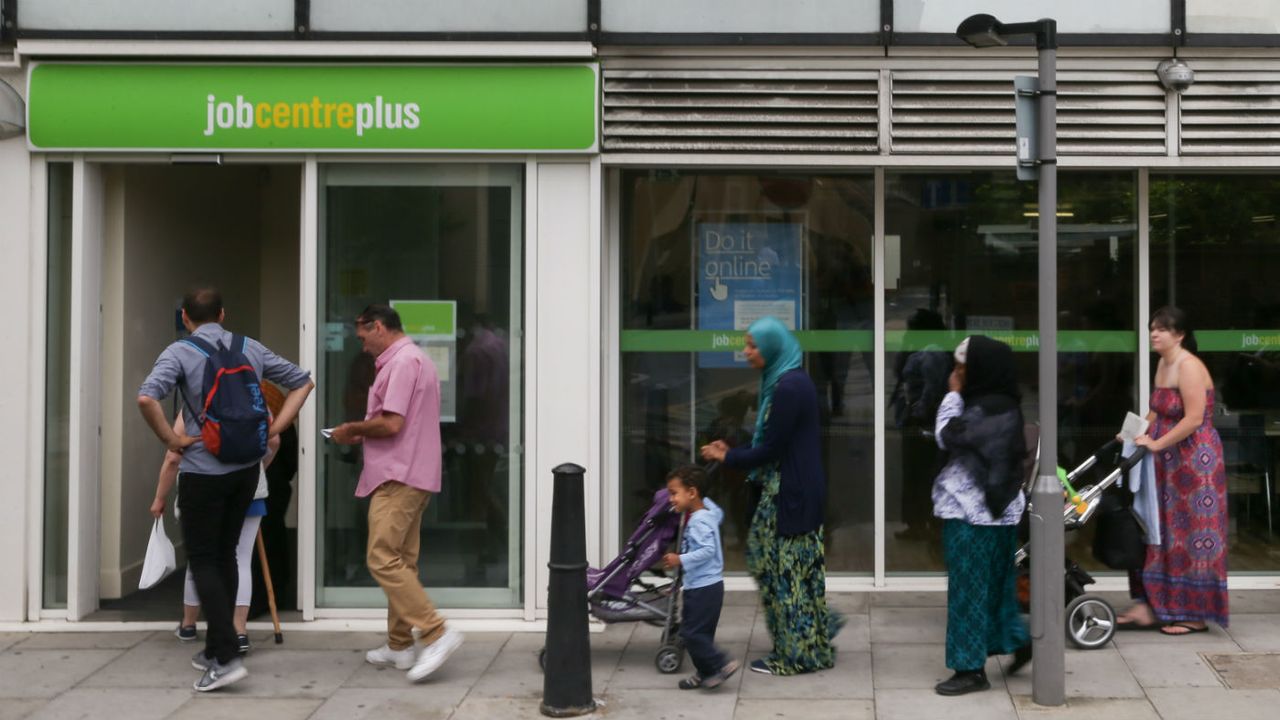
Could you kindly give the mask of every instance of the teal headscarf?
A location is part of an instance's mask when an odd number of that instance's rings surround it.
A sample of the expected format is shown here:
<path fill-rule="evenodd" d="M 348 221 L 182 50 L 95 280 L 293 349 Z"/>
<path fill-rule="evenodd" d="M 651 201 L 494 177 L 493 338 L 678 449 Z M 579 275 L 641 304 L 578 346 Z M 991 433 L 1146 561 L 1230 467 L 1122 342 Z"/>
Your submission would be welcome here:
<path fill-rule="evenodd" d="M 756 320 L 747 330 L 765 361 L 761 382 L 759 402 L 755 428 L 752 443 L 757 445 L 764 439 L 765 411 L 771 402 L 778 380 L 788 371 L 801 367 L 803 359 L 803 352 L 798 341 L 782 322 L 775 318 L 767 316 Z"/>

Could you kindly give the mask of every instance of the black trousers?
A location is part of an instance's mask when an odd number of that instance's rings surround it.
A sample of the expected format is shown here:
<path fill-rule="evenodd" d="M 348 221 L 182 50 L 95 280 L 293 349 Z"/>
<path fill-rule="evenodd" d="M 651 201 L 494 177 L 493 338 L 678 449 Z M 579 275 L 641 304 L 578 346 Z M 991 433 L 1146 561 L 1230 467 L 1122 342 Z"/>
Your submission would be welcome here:
<path fill-rule="evenodd" d="M 683 589 L 683 610 L 680 634 L 685 643 L 685 647 L 699 677 L 706 678 L 718 673 L 728 662 L 726 655 L 715 645 L 714 640 L 724 598 L 724 585 L 722 581 L 712 585 L 694 589 Z"/>
<path fill-rule="evenodd" d="M 237 657 L 238 650 L 233 620 L 233 609 L 238 583 L 236 549 L 244 518 L 257 486 L 259 466 L 255 465 L 223 475 L 181 473 L 179 480 L 178 509 L 188 561 L 207 623 L 205 655 L 223 664 Z"/>

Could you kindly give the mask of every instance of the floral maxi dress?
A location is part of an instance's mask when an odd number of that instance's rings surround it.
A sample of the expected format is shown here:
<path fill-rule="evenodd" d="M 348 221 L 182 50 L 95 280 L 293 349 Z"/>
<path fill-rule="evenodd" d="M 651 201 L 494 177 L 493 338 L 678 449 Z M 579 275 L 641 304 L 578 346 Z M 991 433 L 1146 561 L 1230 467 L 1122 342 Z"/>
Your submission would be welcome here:
<path fill-rule="evenodd" d="M 1214 405 L 1213 392 L 1207 391 L 1204 421 L 1191 435 L 1175 445 L 1158 453 L 1155 459 L 1156 483 L 1160 501 L 1160 544 L 1148 546 L 1147 558 L 1141 574 L 1141 589 L 1157 618 L 1163 622 L 1212 620 L 1225 627 L 1228 623 L 1227 560 L 1227 538 L 1228 524 L 1225 468 L 1221 440 L 1211 421 Z M 1150 401 L 1156 418 L 1148 434 L 1157 440 L 1170 431 L 1185 415 L 1180 392 L 1174 388 L 1155 388 Z"/>

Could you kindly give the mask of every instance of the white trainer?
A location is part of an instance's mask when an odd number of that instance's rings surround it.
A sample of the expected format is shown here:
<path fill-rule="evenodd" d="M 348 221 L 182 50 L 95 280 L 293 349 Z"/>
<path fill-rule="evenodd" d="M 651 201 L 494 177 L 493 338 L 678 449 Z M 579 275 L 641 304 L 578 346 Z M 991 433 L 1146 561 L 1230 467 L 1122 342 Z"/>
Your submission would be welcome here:
<path fill-rule="evenodd" d="M 422 649 L 416 661 L 406 675 L 411 682 L 419 682 L 425 679 L 442 665 L 450 655 L 460 647 L 464 638 L 461 632 L 447 628 L 443 634 L 434 642 Z"/>
<path fill-rule="evenodd" d="M 385 644 L 378 648 L 366 652 L 366 661 L 371 664 L 381 666 L 392 666 L 400 670 L 406 670 L 414 666 L 417 655 L 413 646 L 400 650 L 392 650 Z"/>

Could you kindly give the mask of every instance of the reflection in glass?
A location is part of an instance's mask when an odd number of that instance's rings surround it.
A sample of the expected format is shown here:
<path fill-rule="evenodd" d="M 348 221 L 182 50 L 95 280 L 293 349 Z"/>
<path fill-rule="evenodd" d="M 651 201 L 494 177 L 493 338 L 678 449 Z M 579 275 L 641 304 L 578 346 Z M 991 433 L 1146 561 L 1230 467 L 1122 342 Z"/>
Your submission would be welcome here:
<path fill-rule="evenodd" d="M 1017 183 L 1012 173 L 997 172 L 891 173 L 886 177 L 886 366 L 892 370 L 884 380 L 888 405 L 886 448 L 886 568 L 892 572 L 942 571 L 940 524 L 932 518 L 931 486 L 942 459 L 932 436 L 933 420 L 951 368 L 950 352 L 966 334 L 989 334 L 1012 344 L 1017 354 L 1024 415 L 1031 423 L 1037 418 L 1037 204 L 1035 183 Z M 1059 454 L 1062 465 L 1073 467 L 1114 435 L 1128 410 L 1136 409 L 1135 261 L 1136 229 L 1135 181 L 1132 173 L 1069 173 L 1060 174 L 1058 258 L 1059 272 Z M 1068 555 L 1086 567 L 1096 567 L 1088 551 L 1091 528 L 1069 539 Z"/>
<path fill-rule="evenodd" d="M 511 607 L 520 603 L 522 471 L 520 390 L 522 379 L 520 337 L 522 318 L 522 172 L 518 166 L 352 166 L 327 167 L 324 189 L 321 316 L 326 324 L 321 338 L 320 423 L 326 427 L 364 417 L 368 390 L 376 373 L 373 358 L 362 352 L 351 322 L 368 303 L 424 300 L 456 302 L 456 334 L 452 351 L 433 352 L 433 341 L 415 337 L 435 358 L 443 396 L 455 412 L 442 411 L 443 479 L 441 493 L 431 499 L 423 518 L 420 575 L 437 603 L 457 607 Z M 324 606 L 376 606 L 386 601 L 365 567 L 368 500 L 353 497 L 361 465 L 359 446 L 321 445 L 318 562 L 322 582 L 317 603 Z"/>
<path fill-rule="evenodd" d="M 1228 479 L 1230 570 L 1276 572 L 1280 567 L 1276 534 L 1280 529 L 1280 496 L 1276 484 L 1275 458 L 1280 457 L 1280 288 L 1280 231 L 1275 212 L 1280 202 L 1280 180 L 1265 175 L 1151 175 L 1151 307 L 1173 304 L 1185 310 L 1199 342 L 1199 354 L 1213 377 L 1216 393 L 1214 424 L 1222 439 Z"/>
<path fill-rule="evenodd" d="M 72 163 L 48 163 L 48 218 L 46 366 L 45 384 L 43 573 L 42 604 L 47 609 L 65 608 L 67 600 L 70 395 L 70 320 L 72 229 Z"/>
<path fill-rule="evenodd" d="M 870 175 L 745 174 L 656 170 L 622 173 L 622 230 L 621 537 L 625 539 L 672 467 L 695 461 L 697 446 L 715 438 L 735 445 L 750 442 L 755 420 L 759 377 L 734 350 L 750 320 L 768 313 L 796 328 L 806 351 L 805 368 L 817 385 L 822 405 L 824 460 L 828 481 L 826 536 L 828 569 L 839 573 L 872 571 L 873 474 L 872 339 L 873 316 L 872 253 L 873 184 Z M 728 570 L 741 571 L 752 493 L 741 472 L 715 472 L 709 495 L 726 509 L 722 531 Z"/>

